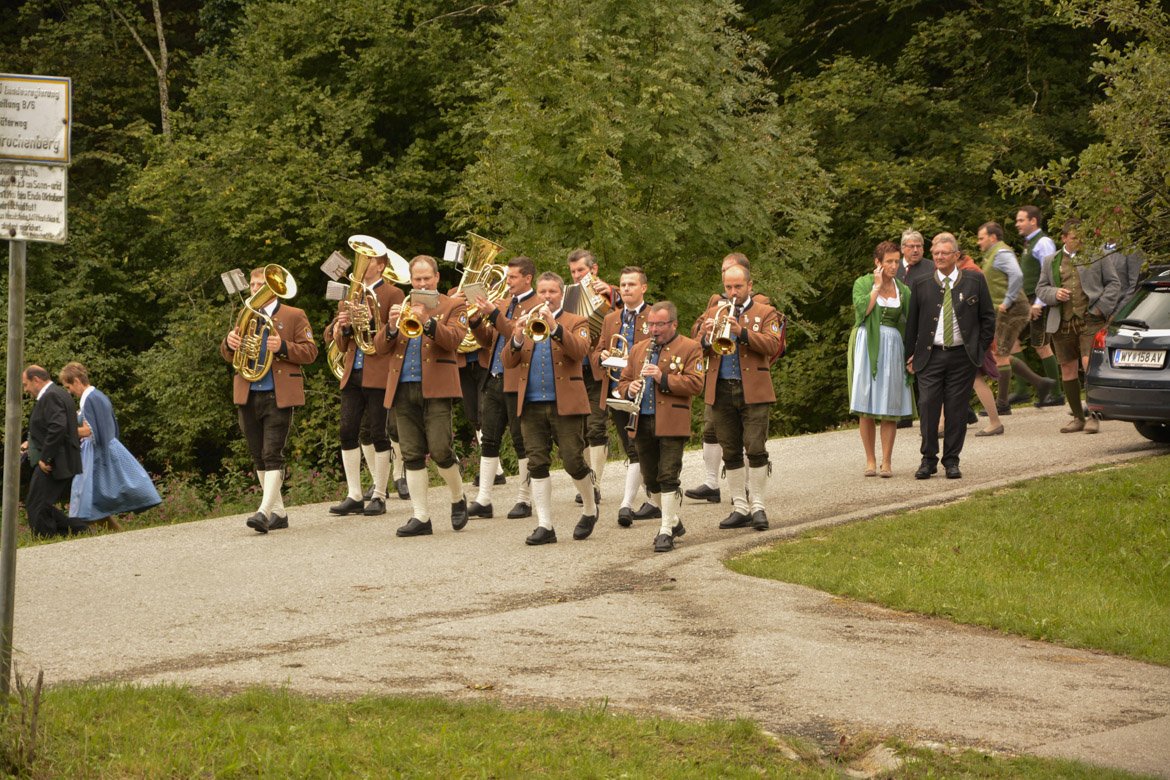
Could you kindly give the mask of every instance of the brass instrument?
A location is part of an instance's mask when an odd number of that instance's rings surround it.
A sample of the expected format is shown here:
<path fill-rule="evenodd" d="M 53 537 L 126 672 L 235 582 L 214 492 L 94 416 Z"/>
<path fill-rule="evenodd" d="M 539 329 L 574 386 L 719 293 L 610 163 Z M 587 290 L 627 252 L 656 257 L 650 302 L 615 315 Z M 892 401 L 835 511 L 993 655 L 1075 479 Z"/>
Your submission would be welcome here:
<path fill-rule="evenodd" d="M 235 326 L 242 342 L 233 357 L 233 368 L 248 382 L 258 381 L 268 374 L 271 369 L 274 356 L 272 352 L 264 348 L 264 343 L 275 327 L 271 317 L 261 310 L 275 298 L 290 299 L 296 295 L 297 287 L 294 279 L 286 269 L 276 264 L 269 264 L 264 267 L 265 284 L 248 299 L 239 315 Z"/>
<path fill-rule="evenodd" d="M 530 311 L 523 331 L 524 335 L 535 343 L 538 343 L 548 338 L 550 334 L 550 326 L 541 316 L 543 312 L 549 310 L 548 303 L 544 303 Z"/>
<path fill-rule="evenodd" d="M 509 292 L 506 284 L 507 266 L 492 263 L 498 255 L 505 250 L 503 246 L 476 234 L 468 232 L 468 248 L 459 262 L 462 266 L 462 275 L 456 291 L 462 291 L 464 284 L 479 283 L 484 287 L 489 301 L 495 302 L 500 300 Z M 476 351 L 480 346 L 474 334 L 469 330 L 458 348 L 458 353 L 465 354 Z M 468 320 L 473 319 L 478 313 L 478 308 L 469 300 L 467 311 Z"/>
<path fill-rule="evenodd" d="M 423 330 L 424 324 L 414 312 L 410 300 L 409 295 L 401 305 L 400 314 L 396 326 L 396 330 L 409 339 L 417 338 L 422 334 Z"/>
<path fill-rule="evenodd" d="M 649 381 L 643 375 L 646 366 L 650 365 L 653 357 L 657 356 L 662 347 L 656 341 L 651 346 L 639 372 L 643 380 L 639 390 L 631 402 L 632 408 L 629 413 L 629 418 L 625 429 L 631 437 L 636 434 L 637 427 L 644 394 Z"/>
<path fill-rule="evenodd" d="M 729 355 L 735 353 L 737 349 L 737 341 L 731 331 L 731 319 L 737 316 L 735 311 L 737 307 L 736 300 L 733 296 L 731 300 L 721 302 L 716 310 L 710 341 L 712 350 L 721 355 Z"/>
<path fill-rule="evenodd" d="M 629 341 L 620 333 L 616 333 L 611 336 L 608 348 L 610 355 L 601 361 L 601 365 L 609 370 L 611 381 L 615 395 L 617 392 L 617 384 L 620 378 L 620 372 L 627 365 L 629 352 Z"/>
<path fill-rule="evenodd" d="M 381 278 L 390 284 L 408 284 L 410 280 L 409 263 L 400 255 L 388 249 L 384 243 L 376 238 L 364 235 L 349 236 L 348 243 L 355 253 L 355 260 L 350 278 L 350 287 L 343 304 L 349 312 L 352 333 L 356 344 L 365 354 L 374 354 L 373 337 L 381 317 L 380 304 L 370 285 L 365 284 L 364 277 L 369 263 L 375 258 L 386 257 L 387 263 Z M 345 353 L 338 348 L 335 338 L 331 338 L 326 345 L 326 359 L 332 373 L 339 380 L 345 375 Z M 368 318 L 359 306 L 370 312 Z"/>

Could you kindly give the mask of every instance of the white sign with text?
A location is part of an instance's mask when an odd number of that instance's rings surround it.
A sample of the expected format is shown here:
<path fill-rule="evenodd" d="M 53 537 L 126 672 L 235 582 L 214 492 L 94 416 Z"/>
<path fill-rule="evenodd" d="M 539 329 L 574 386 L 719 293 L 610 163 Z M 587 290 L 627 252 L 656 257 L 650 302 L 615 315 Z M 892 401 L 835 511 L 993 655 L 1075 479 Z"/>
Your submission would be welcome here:
<path fill-rule="evenodd" d="M 67 234 L 66 216 L 67 198 L 67 168 L 63 166 L 35 164 L 0 163 L 0 239 L 65 243 Z"/>
<path fill-rule="evenodd" d="M 71 97 L 71 80 L 67 78 L 10 74 L 0 74 L 0 160 L 66 164 L 70 161 Z"/>

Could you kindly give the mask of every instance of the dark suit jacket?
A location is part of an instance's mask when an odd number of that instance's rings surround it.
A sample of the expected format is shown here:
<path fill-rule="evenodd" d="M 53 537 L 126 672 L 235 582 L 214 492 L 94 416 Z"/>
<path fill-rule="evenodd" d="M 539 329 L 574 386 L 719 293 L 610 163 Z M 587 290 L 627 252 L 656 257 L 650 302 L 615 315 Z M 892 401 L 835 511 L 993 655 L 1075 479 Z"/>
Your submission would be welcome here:
<path fill-rule="evenodd" d="M 963 338 L 966 355 L 975 366 L 981 365 L 985 354 L 994 339 L 996 314 L 986 280 L 981 273 L 960 270 L 958 278 L 951 290 L 953 311 Z M 912 287 L 904 343 L 906 354 L 912 354 L 914 371 L 918 374 L 925 368 L 932 354 L 934 335 L 941 313 L 943 287 L 938 283 L 936 273 L 918 278 Z"/>
<path fill-rule="evenodd" d="M 52 383 L 47 388 L 40 400 L 36 402 L 30 416 L 28 434 L 30 464 L 36 469 L 38 461 L 43 461 L 54 468 L 49 476 L 55 480 L 71 479 L 82 471 L 76 407 L 72 398 L 67 391 L 56 383 Z"/>

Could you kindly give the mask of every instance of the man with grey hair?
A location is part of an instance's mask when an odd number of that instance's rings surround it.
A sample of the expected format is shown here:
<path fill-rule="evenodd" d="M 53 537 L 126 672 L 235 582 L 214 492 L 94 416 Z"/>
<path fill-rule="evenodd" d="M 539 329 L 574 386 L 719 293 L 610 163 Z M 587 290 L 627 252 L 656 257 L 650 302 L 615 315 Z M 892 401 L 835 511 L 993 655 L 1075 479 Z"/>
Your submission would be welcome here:
<path fill-rule="evenodd" d="M 916 375 L 918 380 L 922 462 L 915 475 L 916 479 L 929 479 L 938 469 L 938 429 L 941 413 L 945 412 L 945 430 L 942 462 L 948 479 L 962 478 L 959 461 L 966 434 L 968 403 L 976 372 L 995 335 L 996 314 L 986 279 L 982 274 L 962 271 L 957 266 L 960 254 L 957 240 L 951 233 L 940 233 L 934 237 L 931 250 L 935 269 L 931 276 L 917 279 L 912 288 L 904 340 L 908 371 Z"/>
<path fill-rule="evenodd" d="M 918 278 L 930 276 L 933 270 L 932 263 L 922 263 L 924 251 L 924 238 L 918 230 L 908 229 L 901 234 L 902 259 L 895 277 L 911 288 Z"/>

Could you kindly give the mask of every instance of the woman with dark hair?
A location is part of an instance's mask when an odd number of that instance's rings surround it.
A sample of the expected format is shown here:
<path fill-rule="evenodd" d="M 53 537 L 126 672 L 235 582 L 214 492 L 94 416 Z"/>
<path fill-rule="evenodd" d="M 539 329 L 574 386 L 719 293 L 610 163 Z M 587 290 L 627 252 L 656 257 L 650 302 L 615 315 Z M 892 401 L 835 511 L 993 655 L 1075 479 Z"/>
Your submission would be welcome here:
<path fill-rule="evenodd" d="M 94 524 L 101 523 L 114 530 L 121 530 L 114 515 L 126 512 L 137 512 L 160 504 L 161 499 L 147 472 L 119 440 L 119 429 L 111 403 L 107 396 L 89 384 L 87 369 L 81 363 L 71 362 L 62 369 L 59 376 L 62 386 L 79 399 L 78 410 L 78 430 L 81 441 L 82 473 L 74 476 L 68 516 Z"/>
<path fill-rule="evenodd" d="M 891 460 L 898 420 L 912 414 L 913 408 L 904 352 L 903 339 L 911 290 L 896 278 L 902 252 L 897 244 L 887 241 L 879 244 L 874 251 L 874 270 L 856 279 L 853 289 L 855 324 L 851 333 L 848 366 L 850 411 L 859 415 L 860 433 L 866 457 L 865 476 L 892 477 Z M 879 471 L 875 450 L 878 423 L 881 429 L 882 458 Z"/>

